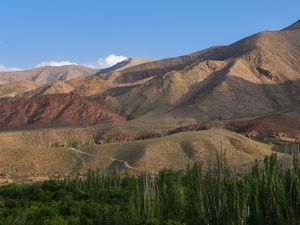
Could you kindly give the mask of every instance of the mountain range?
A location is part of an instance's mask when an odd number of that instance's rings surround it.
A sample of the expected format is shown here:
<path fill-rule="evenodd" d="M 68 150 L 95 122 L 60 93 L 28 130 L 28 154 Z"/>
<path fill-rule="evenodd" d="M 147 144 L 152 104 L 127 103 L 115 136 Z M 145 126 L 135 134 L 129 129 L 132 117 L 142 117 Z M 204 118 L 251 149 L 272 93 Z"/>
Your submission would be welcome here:
<path fill-rule="evenodd" d="M 78 133 L 87 141 L 96 145 L 86 147 L 82 145 L 82 149 L 96 154 L 101 158 L 97 150 L 103 150 L 107 155 L 111 150 L 113 155 L 127 160 L 134 166 L 142 168 L 146 151 L 150 151 L 153 168 L 176 168 L 176 154 L 180 155 L 177 161 L 186 157 L 184 162 L 204 160 L 200 155 L 201 149 L 208 151 L 211 146 L 215 146 L 219 134 L 211 129 L 220 128 L 225 129 L 228 148 L 242 148 L 234 162 L 238 164 L 239 159 L 246 163 L 247 153 L 249 159 L 260 158 L 265 154 L 255 149 L 255 145 L 260 146 L 262 141 L 275 146 L 263 147 L 266 154 L 277 148 L 277 144 L 300 143 L 300 20 L 290 26 L 279 31 L 266 31 L 252 35 L 227 46 L 216 46 L 187 55 L 159 60 L 141 59 L 131 58 L 106 69 L 98 70 L 77 66 L 49 67 L 39 68 L 28 71 L 0 73 L 0 124 L 1 136 L 9 135 L 5 143 L 28 134 L 36 144 L 21 141 L 25 146 L 45 148 L 51 143 L 59 143 L 65 147 L 68 140 L 78 138 Z M 115 165 L 104 160 L 102 168 L 107 170 Z M 85 162 L 95 166 L 95 161 L 84 158 Z M 202 142 L 192 139 L 192 134 L 196 135 Z M 38 131 L 43 132 L 43 142 L 39 136 Z M 82 170 L 87 169 L 82 165 L 76 169 Z M 106 143 L 116 142 L 109 148 Z M 60 137 L 52 134 L 64 132 Z M 126 142 L 123 149 L 119 142 Z M 72 130 L 76 130 L 77 134 L 73 134 Z M 169 137 L 172 133 L 177 137 Z M 164 147 L 168 153 L 164 154 Z"/>

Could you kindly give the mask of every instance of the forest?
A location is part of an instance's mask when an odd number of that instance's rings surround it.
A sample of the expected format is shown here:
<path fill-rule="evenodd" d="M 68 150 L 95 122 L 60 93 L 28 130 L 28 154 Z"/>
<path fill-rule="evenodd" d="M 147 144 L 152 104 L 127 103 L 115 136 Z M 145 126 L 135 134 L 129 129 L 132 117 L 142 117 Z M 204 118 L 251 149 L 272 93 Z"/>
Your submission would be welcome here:
<path fill-rule="evenodd" d="M 77 177 L 45 181 L 40 183 L 11 184 L 0 187 L 0 225 L 7 225 L 155 225 L 268 225 L 277 225 L 300 224 L 300 170 L 297 156 L 293 158 L 293 166 L 286 168 L 276 154 L 274 154 L 265 158 L 263 163 L 256 163 L 249 173 L 241 175 L 232 174 L 223 164 L 210 171 L 204 170 L 200 164 L 189 166 L 186 171 L 162 171 L 158 174 L 145 173 L 138 175 L 130 175 L 104 174 L 99 171 L 89 171 L 85 177 Z"/>

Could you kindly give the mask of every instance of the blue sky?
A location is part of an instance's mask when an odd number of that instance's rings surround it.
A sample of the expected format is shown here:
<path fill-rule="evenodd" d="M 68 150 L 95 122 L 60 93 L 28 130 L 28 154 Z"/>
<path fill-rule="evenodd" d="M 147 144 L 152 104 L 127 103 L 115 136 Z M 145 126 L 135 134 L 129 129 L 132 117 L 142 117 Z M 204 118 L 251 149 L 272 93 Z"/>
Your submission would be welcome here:
<path fill-rule="evenodd" d="M 200 50 L 215 45 L 226 45 L 251 34 L 264 30 L 277 30 L 287 26 L 300 18 L 300 0 L 255 0 L 249 1 L 233 0 L 128 0 L 17 0 L 0 0 L 0 65 L 7 67 L 26 68 L 34 67 L 42 62 L 55 61 L 68 61 L 83 64 L 95 65 L 105 63 L 104 58 L 111 54 L 120 55 L 129 57 L 162 58 L 185 54 Z"/>

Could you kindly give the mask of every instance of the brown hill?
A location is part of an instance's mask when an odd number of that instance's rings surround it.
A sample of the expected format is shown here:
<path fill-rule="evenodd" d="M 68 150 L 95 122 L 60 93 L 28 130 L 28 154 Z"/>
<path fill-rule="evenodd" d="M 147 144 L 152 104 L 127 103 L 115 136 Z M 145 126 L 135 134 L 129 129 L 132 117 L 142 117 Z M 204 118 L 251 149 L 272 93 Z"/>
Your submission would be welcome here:
<path fill-rule="evenodd" d="M 131 67 L 146 63 L 154 61 L 155 60 L 150 59 L 140 58 L 129 58 L 116 64 L 108 68 L 102 69 L 97 72 L 97 75 L 108 73 L 110 72 L 123 70 Z"/>
<path fill-rule="evenodd" d="M 283 29 L 283 31 L 288 30 L 293 30 L 300 29 L 300 20 L 298 20 L 298 21 L 287 27 L 288 28 Z"/>
<path fill-rule="evenodd" d="M 24 71 L 4 72 L 0 72 L 0 83 L 8 84 L 0 86 L 0 98 L 23 97 L 30 97 L 39 95 L 50 94 L 68 93 L 76 88 L 76 92 L 83 96 L 98 95 L 103 93 L 106 89 L 110 89 L 114 87 L 114 85 L 110 83 L 105 84 L 105 89 L 104 87 L 103 80 L 99 81 L 98 77 L 110 72 L 122 70 L 148 62 L 155 61 L 150 59 L 136 58 L 130 58 L 111 67 L 97 71 L 96 69 L 92 69 L 75 65 L 55 67 L 45 67 Z M 97 72 L 97 74 L 89 79 L 87 78 Z"/>
<path fill-rule="evenodd" d="M 248 137 L 264 141 L 292 143 L 296 142 L 300 143 L 300 117 L 292 116 L 281 114 L 277 114 L 275 115 L 271 115 L 253 119 L 242 120 L 236 121 L 230 121 L 225 124 L 227 128 L 235 131 L 245 135 Z"/>
<path fill-rule="evenodd" d="M 215 153 L 220 149 L 221 142 L 228 151 L 227 160 L 232 165 L 242 166 L 271 153 L 274 146 L 262 144 L 247 137 L 262 141 L 268 138 L 285 141 L 293 137 L 292 143 L 299 137 L 300 93 L 300 31 L 298 22 L 281 31 L 258 33 L 227 46 L 218 46 L 188 55 L 145 63 L 117 70 L 123 66 L 94 76 L 82 77 L 60 82 L 56 82 L 39 87 L 24 94 L 27 98 L 0 101 L 0 129 L 23 129 L 34 128 L 30 130 L 0 132 L 0 170 L 13 177 L 20 176 L 42 175 L 50 176 L 82 173 L 90 167 L 110 171 L 124 168 L 123 160 L 140 171 L 144 169 L 147 160 L 148 168 L 156 172 L 160 169 L 183 169 L 187 164 L 200 161 L 207 165 L 211 162 L 215 162 Z M 209 121 L 221 120 L 219 125 L 236 132 L 213 129 L 191 132 L 200 128 L 204 123 L 209 129 Z M 66 148 L 68 141 L 76 139 L 79 144 L 78 149 L 89 154 L 84 154 L 72 149 Z M 151 138 L 138 141 L 131 141 L 150 134 L 155 134 Z M 61 147 L 56 151 L 50 148 L 52 142 Z M 94 142 L 98 136 L 103 141 L 98 146 Z M 122 143 L 109 143 L 114 141 L 127 141 Z M 126 122 L 124 117 L 131 119 Z"/>
<path fill-rule="evenodd" d="M 73 93 L 65 94 L 44 95 L 28 99 L 22 98 L 11 101 L 0 101 L 0 130 L 9 129 L 32 128 L 46 127 L 69 126 L 78 126 L 76 125 L 86 126 L 101 123 L 119 123 L 124 121 L 125 119 L 121 116 L 103 100 L 91 101 L 85 99 Z"/>
<path fill-rule="evenodd" d="M 24 93 L 22 96 L 25 97 L 30 97 L 42 95 L 53 94 L 60 94 L 69 93 L 74 90 L 74 87 L 73 87 L 62 81 L 57 81 L 47 84 L 44 85 L 40 87 Z"/>
<path fill-rule="evenodd" d="M 239 171 L 249 168 L 249 164 L 257 160 L 262 160 L 264 156 L 272 153 L 271 146 L 256 142 L 233 132 L 227 131 L 222 131 L 222 140 L 220 130 L 211 130 L 181 133 L 166 137 L 123 143 L 116 143 L 101 145 L 91 145 L 83 147 L 79 146 L 78 149 L 89 154 L 80 153 L 66 147 L 49 147 L 49 143 L 44 140 L 51 140 L 60 144 L 65 143 L 65 140 L 76 140 L 81 143 L 82 138 L 87 138 L 84 128 L 77 128 L 67 131 L 64 129 L 32 131 L 19 131 L 0 133 L 0 140 L 1 144 L 0 149 L 0 170 L 4 179 L 11 178 L 32 179 L 37 180 L 46 177 L 52 177 L 81 174 L 86 172 L 90 168 L 96 168 L 105 172 L 129 170 L 127 172 L 140 172 L 145 170 L 146 160 L 148 170 L 152 172 L 157 172 L 162 169 L 184 170 L 188 164 L 196 162 L 203 162 L 205 167 L 214 166 L 216 161 L 215 157 L 221 154 L 220 149 L 221 141 L 226 154 L 223 153 L 230 164 L 230 168 L 239 167 Z M 123 161 L 135 169 L 129 169 L 125 167 Z"/>
<path fill-rule="evenodd" d="M 180 118 L 191 118 L 204 121 L 221 117 L 228 119 L 261 115 L 283 109 L 298 102 L 300 94 L 300 29 L 289 29 L 284 31 L 272 32 L 264 32 L 253 35 L 231 45 L 212 48 L 186 56 L 170 59 L 160 60 L 129 68 L 117 74 L 113 73 L 105 75 L 105 79 L 113 78 L 112 83 L 126 84 L 138 81 L 146 81 L 132 88 L 116 97 L 121 111 L 130 118 L 150 117 L 164 120 L 165 116 Z"/>
<path fill-rule="evenodd" d="M 98 71 L 95 69 L 89 68 L 76 65 L 67 65 L 65 66 L 51 66 L 41 67 L 29 70 L 21 71 L 0 72 L 0 84 L 25 80 L 36 81 L 42 83 L 47 83 L 59 80 L 67 80 L 78 77 L 84 77 L 92 75 L 96 73 Z"/>
<path fill-rule="evenodd" d="M 17 82 L 13 82 L 1 85 L 0 86 L 0 99 L 3 98 L 12 98 L 21 96 L 25 93 L 36 89 L 42 86 L 42 84 L 37 82 L 31 81 L 21 81 Z"/>
<path fill-rule="evenodd" d="M 253 35 L 228 46 L 218 46 L 188 55 L 145 63 L 120 70 L 114 69 L 103 74 L 99 74 L 86 78 L 77 78 L 64 82 L 72 88 L 67 88 L 67 92 L 74 88 L 74 92 L 82 96 L 92 96 L 107 95 L 117 109 L 127 118 L 139 120 L 139 124 L 152 123 L 168 124 L 171 120 L 179 122 L 177 123 L 196 121 L 201 122 L 219 118 L 230 119 L 264 115 L 272 113 L 298 103 L 300 94 L 300 45 L 299 41 L 300 29 L 295 29 L 297 22 L 291 28 L 273 32 L 264 32 Z M 64 92 L 64 88 L 60 89 Z"/>
<path fill-rule="evenodd" d="M 99 70 L 87 67 L 76 65 L 54 66 L 49 66 L 41 67 L 33 69 L 21 71 L 16 71 L 0 72 L 0 84 L 3 84 L 11 82 L 17 82 L 25 80 L 36 81 L 42 83 L 48 83 L 56 81 L 62 81 L 69 80 L 77 78 L 86 77 L 96 74 L 99 75 L 115 71 L 123 70 L 131 67 L 153 61 L 155 61 L 151 59 L 137 58 L 130 58 L 123 61 L 111 67 Z"/>
<path fill-rule="evenodd" d="M 128 118 L 137 120 L 136 124 L 151 125 L 155 123 L 168 125 L 172 120 L 173 125 L 195 121 L 202 122 L 220 118 L 227 119 L 232 119 L 264 115 L 275 112 L 299 103 L 300 89 L 300 29 L 296 29 L 298 22 L 289 28 L 275 32 L 264 32 L 253 35 L 228 46 L 220 46 L 211 48 L 185 56 L 144 63 L 117 71 L 117 68 L 110 68 L 114 71 L 85 78 L 80 77 L 63 82 L 55 82 L 26 93 L 24 96 L 35 96 L 46 94 L 64 93 L 73 91 L 79 95 L 96 98 L 101 95 L 105 95 L 122 114 Z"/>

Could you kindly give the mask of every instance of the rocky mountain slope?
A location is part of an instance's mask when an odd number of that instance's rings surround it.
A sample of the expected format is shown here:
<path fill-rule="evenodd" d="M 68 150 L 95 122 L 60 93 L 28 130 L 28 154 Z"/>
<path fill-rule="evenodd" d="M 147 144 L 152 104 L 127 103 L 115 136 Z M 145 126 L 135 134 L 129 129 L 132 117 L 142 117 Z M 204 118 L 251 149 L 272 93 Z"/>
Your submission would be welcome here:
<path fill-rule="evenodd" d="M 147 120 L 160 120 L 163 124 L 169 118 L 176 118 L 181 120 L 203 122 L 215 119 L 233 119 L 263 115 L 272 113 L 300 103 L 300 36 L 299 21 L 281 31 L 271 31 L 258 33 L 243 39 L 228 46 L 219 46 L 200 51 L 189 55 L 149 62 L 141 60 L 129 59 L 95 75 L 87 78 L 81 77 L 62 82 L 56 82 L 25 92 L 23 97 L 29 97 L 47 94 L 56 94 L 73 92 L 81 96 L 92 98 L 103 96 L 111 101 L 114 106 L 121 114 L 129 119 Z M 136 60 L 138 65 L 134 66 Z M 126 68 L 127 64 L 132 66 Z"/>
<path fill-rule="evenodd" d="M 89 68 L 76 65 L 67 65 L 63 66 L 51 66 L 41 67 L 29 70 L 19 71 L 0 72 L 0 84 L 4 84 L 4 83 L 20 81 L 26 80 L 35 81 L 42 83 L 46 83 L 53 82 L 59 80 L 67 80 L 72 79 L 78 77 L 84 77 L 92 75 L 96 73 L 98 71 L 95 69 Z"/>
<path fill-rule="evenodd" d="M 0 85 L 3 84 L 22 81 L 26 80 L 29 81 L 36 81 L 40 83 L 44 83 L 44 84 L 53 82 L 58 81 L 64 81 L 76 78 L 87 77 L 95 74 L 99 75 L 104 74 L 110 72 L 123 70 L 131 67 L 153 61 L 155 61 L 151 59 L 135 58 L 128 58 L 128 59 L 118 63 L 117 64 L 107 68 L 99 70 L 87 67 L 76 65 L 55 66 L 51 66 L 39 67 L 34 69 L 19 71 L 14 71 L 0 72 Z"/>
<path fill-rule="evenodd" d="M 300 100 L 300 29 L 284 30 L 285 31 L 259 33 L 228 46 L 213 48 L 187 56 L 159 61 L 128 69 L 115 78 L 114 82 L 121 83 L 126 83 L 147 78 L 152 78 L 143 84 L 133 88 L 126 93 L 117 97 L 119 101 L 124 114 L 132 118 L 136 118 L 148 114 L 170 114 L 174 116 L 189 116 L 199 120 L 206 120 L 222 117 L 226 119 L 259 115 L 275 111 L 296 103 Z"/>
<path fill-rule="evenodd" d="M 31 97 L 44 95 L 59 94 L 69 93 L 74 90 L 74 87 L 70 85 L 65 82 L 59 81 L 54 81 L 56 82 L 49 83 L 47 84 L 32 90 L 23 93 L 22 97 L 27 97 L 25 98 Z"/>
<path fill-rule="evenodd" d="M 69 126 L 79 126 L 77 125 L 86 126 L 96 124 L 119 123 L 124 121 L 125 119 L 121 116 L 103 100 L 97 100 L 91 101 L 83 98 L 73 93 L 65 94 L 44 95 L 27 99 L 25 98 L 21 98 L 9 101 L 0 101 L 0 130 L 13 129 L 48 127 Z"/>
<path fill-rule="evenodd" d="M 27 92 L 33 91 L 43 86 L 41 83 L 30 81 L 24 80 L 26 81 L 23 81 L 8 83 L 1 85 L 0 86 L 0 99 L 11 98 L 22 96 Z"/>
<path fill-rule="evenodd" d="M 108 68 L 102 69 L 97 72 L 97 75 L 108 73 L 110 72 L 123 70 L 131 67 L 146 63 L 154 61 L 155 60 L 150 59 L 140 58 L 127 58 L 129 59 L 120 62 Z"/>
<path fill-rule="evenodd" d="M 153 170 L 162 168 L 181 169 L 189 162 L 201 161 L 206 162 L 209 151 L 220 148 L 218 137 L 222 136 L 220 128 L 230 130 L 224 131 L 224 141 L 229 145 L 228 150 L 235 158 L 230 162 L 244 162 L 248 164 L 256 158 L 260 158 L 274 150 L 273 141 L 294 144 L 299 140 L 300 92 L 300 21 L 280 31 L 271 31 L 258 33 L 227 46 L 217 46 L 188 55 L 143 63 L 126 68 L 127 62 L 122 62 L 114 67 L 90 76 L 80 76 L 73 79 L 55 81 L 45 84 L 37 84 L 31 81 L 24 83 L 14 83 L 0 86 L 0 127 L 2 140 L 14 154 L 29 146 L 35 148 L 23 135 L 36 141 L 38 149 L 56 142 L 64 150 L 58 153 L 70 157 L 78 156 L 78 152 L 70 154 L 65 144 L 71 139 L 77 138 L 78 143 L 89 141 L 89 147 L 79 143 L 78 148 L 91 153 L 93 157 L 79 157 L 74 169 L 69 167 L 69 160 L 64 166 L 62 170 L 66 172 L 84 170 L 88 167 L 99 167 L 107 172 L 119 165 L 108 157 L 123 159 L 142 170 L 148 153 L 153 166 Z M 49 171 L 53 174 L 56 164 L 49 163 Z M 43 76 L 39 78 L 41 83 L 50 81 Z M 267 141 L 271 145 L 263 145 L 256 141 Z M 16 129 L 28 129 L 16 132 L 12 131 Z M 41 156 L 45 163 L 47 156 Z M 25 156 L 32 160 L 30 153 Z M 4 169 L 9 172 L 9 165 Z M 61 160 L 63 155 L 56 156 Z M 48 154 L 55 157 L 52 152 Z M 10 151 L 5 151 L 8 156 Z M 31 168 L 27 171 L 35 171 Z M 107 156 L 104 160 L 103 155 Z"/>

